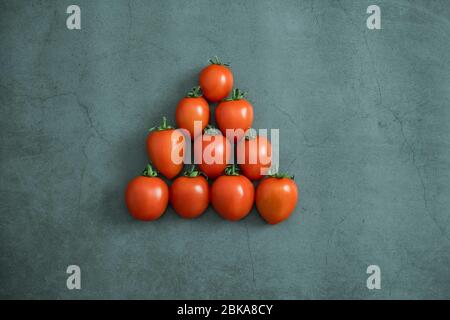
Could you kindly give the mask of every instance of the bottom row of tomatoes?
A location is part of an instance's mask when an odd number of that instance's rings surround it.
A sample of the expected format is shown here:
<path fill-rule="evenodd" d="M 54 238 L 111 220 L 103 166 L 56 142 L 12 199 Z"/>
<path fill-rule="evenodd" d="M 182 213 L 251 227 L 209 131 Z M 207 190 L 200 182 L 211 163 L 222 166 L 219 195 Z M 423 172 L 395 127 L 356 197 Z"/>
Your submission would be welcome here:
<path fill-rule="evenodd" d="M 298 189 L 292 177 L 280 174 L 269 176 L 260 182 L 255 190 L 253 183 L 246 177 L 238 173 L 235 165 L 231 165 L 226 168 L 225 174 L 216 179 L 210 187 L 206 178 L 193 166 L 181 176 L 176 179 L 169 188 L 165 182 L 157 176 L 157 172 L 148 164 L 142 175 L 131 180 L 127 187 L 125 196 L 128 209 L 134 218 L 147 221 L 158 219 L 165 211 L 169 201 L 176 212 L 183 218 L 194 218 L 200 216 L 207 208 L 210 202 L 215 210 L 226 220 L 237 221 L 248 215 L 252 208 L 254 203 L 262 218 L 270 224 L 275 224 L 287 219 L 294 210 L 298 199 Z"/>

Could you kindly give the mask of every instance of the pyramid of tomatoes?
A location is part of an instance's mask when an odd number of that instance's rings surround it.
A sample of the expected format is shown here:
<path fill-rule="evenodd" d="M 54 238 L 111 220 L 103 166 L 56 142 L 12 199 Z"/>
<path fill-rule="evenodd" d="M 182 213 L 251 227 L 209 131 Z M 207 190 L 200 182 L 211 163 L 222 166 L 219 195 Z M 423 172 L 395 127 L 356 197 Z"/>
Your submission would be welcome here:
<path fill-rule="evenodd" d="M 199 77 L 199 86 L 195 87 L 180 100 L 176 108 L 175 117 L 177 127 L 171 126 L 164 116 L 160 125 L 150 129 L 146 142 L 147 153 L 150 161 L 140 176 L 133 179 L 128 183 L 125 194 L 126 205 L 131 215 L 138 220 L 149 221 L 155 220 L 162 216 L 170 203 L 175 211 L 183 218 L 191 219 L 201 216 L 206 210 L 210 203 L 216 212 L 226 220 L 237 221 L 242 219 L 250 213 L 254 204 L 262 218 L 271 225 L 286 220 L 295 209 L 298 199 L 298 188 L 292 176 L 275 172 L 271 162 L 272 148 L 270 142 L 264 135 L 260 135 L 252 128 L 254 113 L 253 105 L 245 98 L 247 94 L 237 89 L 233 89 L 234 77 L 229 65 L 214 57 L 206 67 L 201 70 Z M 211 125 L 210 112 L 210 103 L 215 104 L 215 120 L 217 127 Z M 194 160 L 189 169 L 181 174 L 184 165 L 192 162 L 190 158 L 192 153 Z M 172 181 L 170 187 L 158 174 Z"/>

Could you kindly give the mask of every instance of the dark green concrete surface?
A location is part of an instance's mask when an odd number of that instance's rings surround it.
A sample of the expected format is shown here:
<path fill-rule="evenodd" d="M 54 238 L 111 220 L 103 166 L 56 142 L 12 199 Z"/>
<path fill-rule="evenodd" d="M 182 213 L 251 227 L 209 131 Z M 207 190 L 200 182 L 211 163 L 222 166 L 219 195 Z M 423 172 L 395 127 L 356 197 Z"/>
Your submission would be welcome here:
<path fill-rule="evenodd" d="M 263 298 L 274 299 L 347 298 L 378 299 L 395 298 L 450 298 L 450 1 L 376 1 L 354 0 L 278 1 L 121 1 L 117 0 L 1 1 L 0 8 L 0 298 L 103 298 Z M 141 172 L 147 161 L 144 144 L 147 130 L 167 115 L 173 122 L 176 103 L 197 81 L 198 72 L 214 54 L 231 63 L 237 86 L 247 91 L 255 109 L 255 128 L 280 128 L 281 168 L 294 174 L 300 189 L 300 204 L 290 220 L 277 226 L 266 226 L 255 210 L 241 223 L 223 221 L 211 208 L 196 221 L 181 220 L 170 208 L 158 222 L 143 223 L 132 220 L 125 209 L 123 194 L 127 181 Z M 72 3 L 81 6 L 82 30 L 66 29 L 66 7 Z M 66 267 L 72 264 L 81 266 L 82 290 L 66 289 Z M 371 3 L 381 6 L 382 30 L 368 30 L 366 9 Z M 381 290 L 366 289 L 366 267 L 373 264 L 381 266 Z"/>

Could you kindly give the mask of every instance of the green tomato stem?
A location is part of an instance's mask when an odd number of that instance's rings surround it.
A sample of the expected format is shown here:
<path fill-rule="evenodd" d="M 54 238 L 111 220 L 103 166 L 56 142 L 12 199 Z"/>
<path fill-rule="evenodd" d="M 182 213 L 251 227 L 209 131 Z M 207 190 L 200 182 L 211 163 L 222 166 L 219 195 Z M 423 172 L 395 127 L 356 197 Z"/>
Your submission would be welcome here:
<path fill-rule="evenodd" d="M 225 169 L 225 174 L 229 176 L 237 176 L 241 175 L 239 174 L 237 166 L 234 164 L 230 164 L 232 165 L 228 165 Z"/>
<path fill-rule="evenodd" d="M 286 178 L 294 180 L 294 175 L 290 175 L 282 173 L 274 173 L 276 174 L 269 175 L 269 177 L 281 179 L 284 178 Z"/>
<path fill-rule="evenodd" d="M 191 98 L 197 98 L 202 97 L 203 94 L 201 89 L 200 86 L 195 86 L 197 87 L 193 87 L 187 94 L 186 97 Z"/>
<path fill-rule="evenodd" d="M 185 171 L 183 174 L 183 176 L 191 178 L 199 176 L 201 173 L 200 171 L 196 170 L 196 166 L 194 165 L 192 165 L 189 170 Z"/>
<path fill-rule="evenodd" d="M 147 164 L 146 168 L 143 170 L 142 175 L 146 177 L 156 177 L 158 176 L 157 171 L 153 170 L 152 166 L 150 165 L 152 164 Z"/>
<path fill-rule="evenodd" d="M 224 101 L 232 101 L 244 99 L 247 94 L 248 93 L 240 90 L 241 89 L 236 88 L 232 90 L 231 97 L 225 99 Z"/>
<path fill-rule="evenodd" d="M 222 65 L 227 66 L 231 65 L 229 63 L 225 63 L 221 62 L 221 60 L 216 56 L 215 56 L 209 60 L 210 63 L 216 65 Z"/>
<path fill-rule="evenodd" d="M 167 123 L 167 119 L 164 115 L 162 118 L 162 124 L 159 126 L 153 127 L 149 129 L 150 133 L 152 131 L 161 131 L 173 129 L 175 128 L 173 127 Z"/>

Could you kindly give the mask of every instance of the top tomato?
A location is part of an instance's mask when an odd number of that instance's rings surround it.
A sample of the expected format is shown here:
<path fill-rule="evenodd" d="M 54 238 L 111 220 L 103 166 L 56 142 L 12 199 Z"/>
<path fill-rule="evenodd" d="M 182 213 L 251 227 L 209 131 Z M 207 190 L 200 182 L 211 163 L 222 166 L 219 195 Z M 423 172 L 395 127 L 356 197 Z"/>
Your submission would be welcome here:
<path fill-rule="evenodd" d="M 204 68 L 201 72 L 199 78 L 199 83 L 204 95 L 206 99 L 212 102 L 216 102 L 226 98 L 229 94 L 233 86 L 233 75 L 230 69 L 216 57 L 210 60 L 211 65 Z"/>

